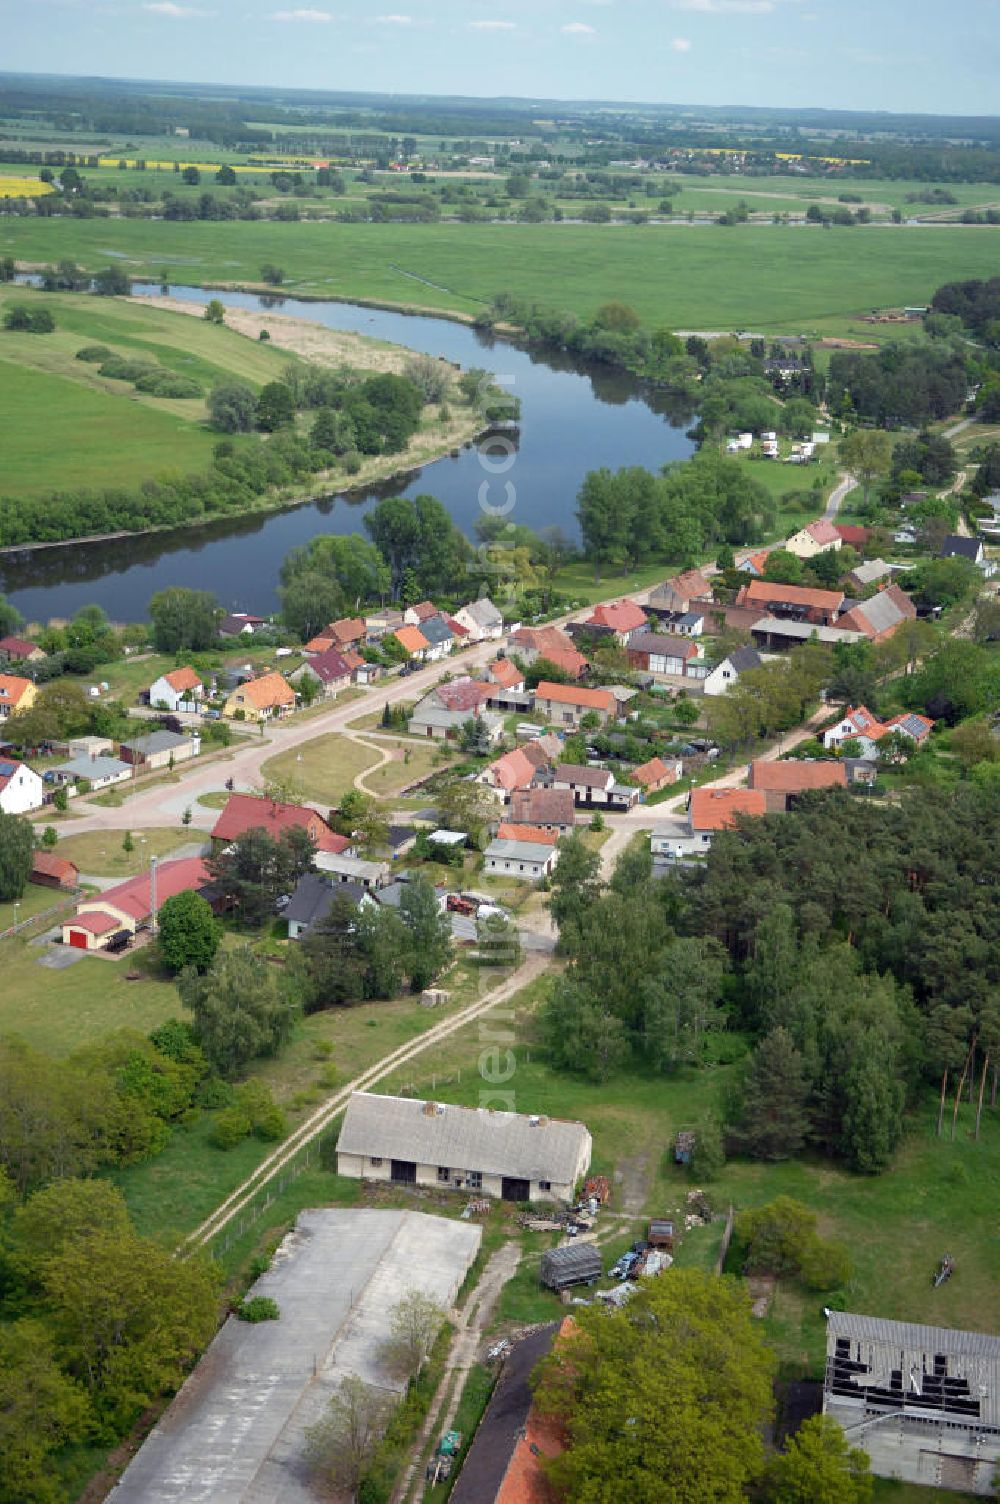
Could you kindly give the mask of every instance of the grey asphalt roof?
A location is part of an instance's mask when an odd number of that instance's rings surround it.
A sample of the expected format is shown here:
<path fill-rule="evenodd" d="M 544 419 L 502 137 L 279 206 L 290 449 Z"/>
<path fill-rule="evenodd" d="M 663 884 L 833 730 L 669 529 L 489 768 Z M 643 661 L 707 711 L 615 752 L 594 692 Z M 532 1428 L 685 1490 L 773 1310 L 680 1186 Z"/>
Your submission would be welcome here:
<path fill-rule="evenodd" d="M 684 636 L 641 631 L 630 638 L 628 645 L 630 651 L 661 654 L 668 656 L 686 656 L 691 654 L 693 646 L 690 639 Z"/>
<path fill-rule="evenodd" d="M 739 673 L 760 667 L 764 661 L 758 651 L 754 648 L 746 646 L 733 650 L 725 660 Z"/>
<path fill-rule="evenodd" d="M 760 618 L 751 628 L 751 632 L 773 634 L 804 641 L 808 641 L 815 635 L 818 641 L 827 643 L 846 642 L 852 643 L 865 640 L 865 634 L 857 631 L 780 618 L 768 615 Z M 868 609 L 872 602 L 866 602 L 862 608 L 870 621 Z M 898 612 L 892 618 L 898 620 Z"/>
<path fill-rule="evenodd" d="M 67 775 L 76 779 L 81 778 L 97 780 L 125 773 L 131 776 L 133 770 L 131 765 L 114 756 L 102 756 L 92 757 L 87 754 L 81 754 L 53 768 L 51 772 Z"/>
<path fill-rule="evenodd" d="M 969 538 L 958 535 L 948 535 L 945 539 L 941 549 L 941 557 L 963 556 L 974 561 L 979 557 L 982 546 L 981 540 L 974 538 Z"/>
<path fill-rule="evenodd" d="M 345 899 L 357 905 L 366 895 L 366 890 L 359 885 L 341 882 L 333 882 L 318 872 L 307 872 L 300 879 L 288 904 L 282 912 L 281 918 L 309 926 L 326 917 L 332 907 L 335 898 Z"/>
<path fill-rule="evenodd" d="M 505 838 L 494 838 L 487 846 L 484 853 L 487 858 L 524 862 L 544 862 L 554 849 L 551 844 L 537 843 Z"/>
<path fill-rule="evenodd" d="M 608 769 L 562 763 L 554 767 L 554 783 L 564 783 L 601 789 L 608 788 L 614 780 L 613 775 Z"/>
<path fill-rule="evenodd" d="M 437 645 L 452 641 L 455 635 L 441 616 L 436 614 L 419 623 L 419 629 L 430 644 Z"/>
<path fill-rule="evenodd" d="M 173 750 L 190 743 L 191 737 L 183 734 L 161 729 L 146 735 L 127 739 L 126 746 L 138 751 L 147 756 L 158 752 Z"/>
<path fill-rule="evenodd" d="M 351 1095 L 337 1144 L 338 1152 L 396 1159 L 535 1180 L 544 1179 L 563 1184 L 574 1180 L 589 1136 L 583 1123 L 541 1117 L 534 1121 L 526 1115 L 358 1092 Z"/>
<path fill-rule="evenodd" d="M 878 633 L 894 626 L 904 619 L 904 614 L 888 591 L 880 591 L 879 593 L 858 605 L 857 609 Z"/>
<path fill-rule="evenodd" d="M 873 583 L 891 572 L 890 567 L 884 560 L 879 558 L 860 562 L 851 572 L 851 576 L 863 585 Z"/>
<path fill-rule="evenodd" d="M 480 627 L 485 629 L 502 626 L 503 622 L 502 614 L 496 607 L 489 598 L 484 597 L 467 604 L 464 609 Z"/>

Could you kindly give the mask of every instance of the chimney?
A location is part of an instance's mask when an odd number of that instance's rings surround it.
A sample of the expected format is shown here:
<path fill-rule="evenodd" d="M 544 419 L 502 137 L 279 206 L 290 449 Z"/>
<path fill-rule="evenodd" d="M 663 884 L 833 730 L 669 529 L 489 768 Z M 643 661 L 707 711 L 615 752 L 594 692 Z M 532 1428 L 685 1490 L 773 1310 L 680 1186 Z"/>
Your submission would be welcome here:
<path fill-rule="evenodd" d="M 156 887 L 157 865 L 157 857 L 153 855 L 150 862 L 150 929 L 153 936 L 157 934 L 157 910 L 158 912 Z"/>

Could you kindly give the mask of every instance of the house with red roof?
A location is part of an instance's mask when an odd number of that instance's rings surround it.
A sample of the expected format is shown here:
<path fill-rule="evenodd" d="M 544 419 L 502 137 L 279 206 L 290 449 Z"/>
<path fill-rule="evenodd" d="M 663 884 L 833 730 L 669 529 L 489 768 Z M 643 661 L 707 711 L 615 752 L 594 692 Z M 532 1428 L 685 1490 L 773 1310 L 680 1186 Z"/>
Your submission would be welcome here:
<path fill-rule="evenodd" d="M 497 742 L 503 737 L 503 718 L 485 709 L 496 690 L 492 684 L 466 677 L 448 683 L 435 686 L 416 705 L 410 718 L 409 729 L 411 733 L 441 740 L 456 740 L 469 720 L 481 720 L 491 742 Z"/>
<path fill-rule="evenodd" d="M 847 787 L 847 771 L 843 760 L 788 759 L 774 760 L 756 759 L 750 763 L 748 782 L 749 788 L 764 792 L 768 814 L 784 812 L 793 807 L 798 796 L 811 790 Z"/>
<path fill-rule="evenodd" d="M 195 669 L 189 666 L 184 666 L 165 673 L 152 683 L 148 691 L 148 702 L 151 707 L 164 709 L 171 713 L 197 711 L 205 694 L 204 685 Z"/>
<path fill-rule="evenodd" d="M 617 710 L 615 698 L 609 691 L 600 689 L 587 689 L 571 685 L 563 685 L 542 681 L 536 686 L 535 699 L 536 712 L 559 726 L 575 728 L 584 716 L 590 713 L 595 714 L 602 726 L 615 717 Z"/>
<path fill-rule="evenodd" d="M 79 884 L 79 870 L 75 863 L 65 858 L 57 856 L 55 852 L 42 848 L 33 852 L 32 863 L 29 881 L 36 885 L 70 891 Z"/>
<path fill-rule="evenodd" d="M 892 583 L 866 600 L 859 602 L 839 618 L 837 624 L 838 628 L 861 632 L 873 643 L 883 642 L 895 634 L 906 621 L 916 619 L 917 613 L 914 603 L 898 585 Z"/>
<path fill-rule="evenodd" d="M 786 550 L 801 558 L 809 558 L 829 550 L 837 551 L 842 548 L 844 541 L 834 524 L 828 519 L 824 517 L 815 520 L 793 534 L 786 540 L 783 546 Z"/>
<path fill-rule="evenodd" d="M 651 849 L 654 860 L 671 861 L 707 854 L 716 832 L 733 828 L 741 816 L 764 816 L 767 810 L 766 796 L 763 790 L 709 787 L 692 789 L 688 799 L 685 819 L 668 821 L 652 830 Z"/>
<path fill-rule="evenodd" d="M 630 782 L 636 784 L 647 794 L 657 792 L 675 783 L 682 774 L 682 761 L 677 758 L 671 758 L 667 761 L 656 755 L 646 762 L 634 768 L 628 775 Z"/>
<path fill-rule="evenodd" d="M 390 633 L 404 650 L 409 660 L 423 661 L 429 654 L 431 645 L 418 626 L 407 624 Z"/>
<path fill-rule="evenodd" d="M 39 645 L 33 641 L 12 635 L 0 637 L 0 658 L 8 663 L 27 662 L 37 662 L 43 660 L 48 656 Z"/>
<path fill-rule="evenodd" d="M 617 602 L 598 605 L 587 620 L 582 624 L 584 628 L 606 629 L 625 647 L 636 634 L 648 629 L 647 613 L 630 599 L 623 599 Z"/>
<path fill-rule="evenodd" d="M 159 863 L 156 872 L 154 896 L 151 874 L 148 870 L 122 883 L 81 900 L 73 918 L 65 921 L 62 927 L 63 943 L 74 948 L 93 951 L 105 948 L 113 936 L 123 931 L 132 936 L 152 924 L 154 903 L 157 911 L 170 898 L 182 892 L 211 890 L 213 879 L 203 858 L 188 858 Z"/>
<path fill-rule="evenodd" d="M 525 687 L 525 679 L 523 671 L 509 658 L 498 658 L 489 664 L 486 671 L 489 679 L 501 690 L 516 693 L 523 692 Z"/>
<path fill-rule="evenodd" d="M 864 550 L 871 535 L 871 529 L 859 525 L 835 523 L 835 529 L 843 542 L 860 552 Z"/>
<path fill-rule="evenodd" d="M 844 597 L 843 592 L 810 588 L 764 580 L 752 580 L 738 591 L 736 606 L 759 609 L 761 614 L 830 626 L 835 623 L 843 607 Z"/>
<path fill-rule="evenodd" d="M 482 771 L 477 780 L 494 788 L 505 797 L 511 796 L 514 790 L 531 788 L 535 784 L 539 770 L 556 764 L 561 752 L 561 742 L 558 737 L 548 734 L 533 739 L 503 755 Z"/>
<path fill-rule="evenodd" d="M 353 845 L 349 839 L 335 832 L 317 811 L 307 806 L 284 802 L 250 794 L 234 793 L 229 797 L 211 833 L 214 849 L 227 845 L 253 829 L 262 829 L 274 839 L 278 839 L 283 831 L 294 827 L 306 830 L 318 850 L 336 855 L 353 854 Z"/>
<path fill-rule="evenodd" d="M 308 678 L 319 688 L 322 698 L 335 698 L 337 694 L 351 685 L 354 676 L 346 655 L 337 646 L 332 646 L 312 656 L 289 675 L 290 682 L 299 686 Z"/>
<path fill-rule="evenodd" d="M 560 833 L 573 829 L 575 822 L 575 801 L 571 789 L 534 787 L 513 790 L 510 796 L 510 818 L 516 824 L 533 826 Z"/>
<path fill-rule="evenodd" d="M 571 638 L 559 628 L 549 626 L 540 628 L 520 628 L 511 634 L 508 640 L 508 651 L 529 666 L 542 658 L 574 680 L 583 676 L 589 667 L 588 660 L 576 648 Z"/>
<path fill-rule="evenodd" d="M 674 576 L 653 589 L 648 598 L 647 609 L 658 617 L 683 615 L 698 607 L 705 607 L 713 601 L 712 587 L 700 570 L 691 569 Z"/>
<path fill-rule="evenodd" d="M 876 717 L 865 705 L 849 708 L 839 722 L 824 733 L 823 742 L 826 749 L 839 749 L 845 741 L 854 740 L 860 744 L 862 757 L 873 761 L 879 757 L 878 743 L 887 736 L 895 732 L 908 738 L 918 747 L 925 743 L 935 724 L 933 720 L 914 712 L 903 712 L 884 721 Z"/>

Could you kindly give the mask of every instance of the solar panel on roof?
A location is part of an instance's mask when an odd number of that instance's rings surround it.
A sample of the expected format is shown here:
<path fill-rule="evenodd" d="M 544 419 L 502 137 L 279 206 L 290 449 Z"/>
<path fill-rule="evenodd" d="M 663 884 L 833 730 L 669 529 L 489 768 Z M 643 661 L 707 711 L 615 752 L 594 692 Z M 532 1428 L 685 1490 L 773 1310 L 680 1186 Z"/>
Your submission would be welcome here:
<path fill-rule="evenodd" d="M 0 776 L 5 777 L 11 776 L 15 772 L 17 767 L 17 763 L 5 760 L 0 760 Z"/>

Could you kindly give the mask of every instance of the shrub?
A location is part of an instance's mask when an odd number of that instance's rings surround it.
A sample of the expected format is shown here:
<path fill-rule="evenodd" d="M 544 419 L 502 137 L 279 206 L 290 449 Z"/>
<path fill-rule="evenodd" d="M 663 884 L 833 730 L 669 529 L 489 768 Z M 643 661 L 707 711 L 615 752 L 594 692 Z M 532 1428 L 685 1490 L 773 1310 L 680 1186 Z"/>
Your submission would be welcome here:
<path fill-rule="evenodd" d="M 249 1136 L 253 1126 L 250 1116 L 243 1106 L 235 1105 L 220 1112 L 209 1134 L 209 1141 L 213 1147 L 226 1151 L 232 1149 Z"/>
<path fill-rule="evenodd" d="M 98 367 L 98 373 L 108 378 L 136 383 L 141 379 L 152 374 L 160 374 L 160 368 L 148 361 L 130 359 L 116 355 L 112 355 Z"/>
<path fill-rule="evenodd" d="M 236 1313 L 241 1320 L 256 1324 L 260 1322 L 280 1319 L 280 1311 L 276 1302 L 270 1297 L 257 1296 L 243 1300 L 237 1308 Z"/>
<path fill-rule="evenodd" d="M 112 357 L 113 353 L 109 348 L 102 344 L 84 346 L 77 352 L 75 358 L 88 363 L 99 364 Z"/>
<path fill-rule="evenodd" d="M 190 377 L 165 371 L 152 370 L 138 378 L 135 382 L 136 389 L 141 392 L 158 397 L 179 399 L 197 397 L 201 395 L 202 389 L 199 383 Z"/>
<path fill-rule="evenodd" d="M 4 328 L 13 331 L 43 333 L 53 332 L 56 326 L 52 312 L 48 308 L 22 304 L 17 304 L 8 308 L 4 315 Z"/>

